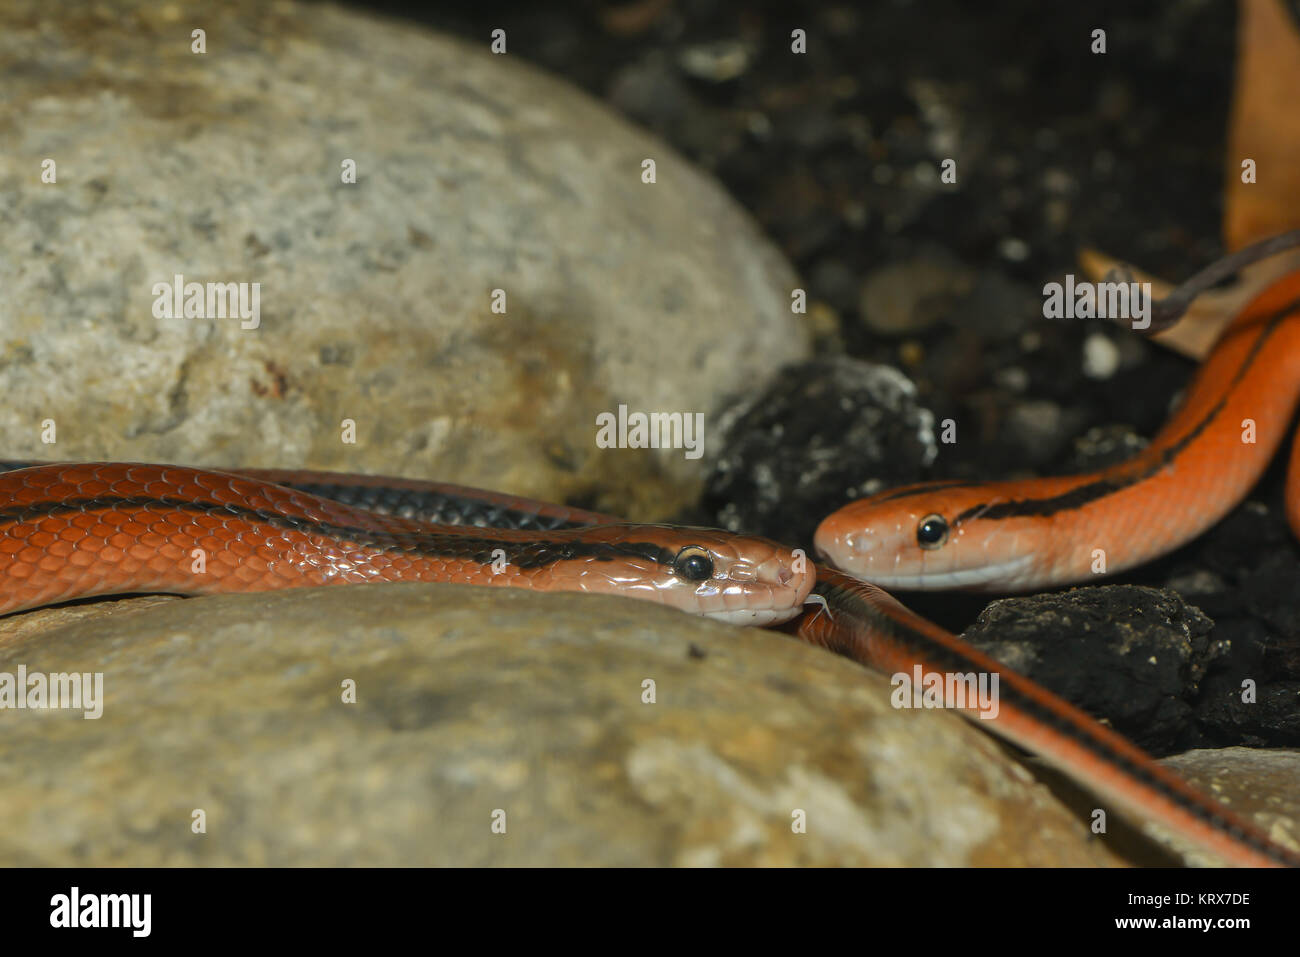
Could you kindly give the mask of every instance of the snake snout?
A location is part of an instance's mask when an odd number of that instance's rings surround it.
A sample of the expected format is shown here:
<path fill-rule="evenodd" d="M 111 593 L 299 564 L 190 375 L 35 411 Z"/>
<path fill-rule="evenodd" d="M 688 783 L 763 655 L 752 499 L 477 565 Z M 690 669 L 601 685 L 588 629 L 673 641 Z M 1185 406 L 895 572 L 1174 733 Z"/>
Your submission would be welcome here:
<path fill-rule="evenodd" d="M 814 538 L 814 549 L 820 560 L 839 568 L 843 569 L 857 557 L 870 553 L 877 546 L 874 537 L 861 530 L 837 530 L 825 523 L 817 529 Z"/>
<path fill-rule="evenodd" d="M 844 547 L 852 553 L 860 555 L 869 553 L 875 550 L 878 544 L 876 538 L 864 531 L 854 532 L 842 536 Z"/>

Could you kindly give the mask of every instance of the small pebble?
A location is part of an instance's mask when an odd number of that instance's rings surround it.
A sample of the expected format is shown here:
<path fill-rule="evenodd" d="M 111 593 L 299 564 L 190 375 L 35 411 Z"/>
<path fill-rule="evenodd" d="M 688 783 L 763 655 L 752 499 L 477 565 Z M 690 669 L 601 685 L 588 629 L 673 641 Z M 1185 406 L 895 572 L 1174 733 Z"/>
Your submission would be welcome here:
<path fill-rule="evenodd" d="M 1083 344 L 1083 374 L 1089 378 L 1104 381 L 1114 376 L 1120 366 L 1120 350 L 1108 336 L 1099 332 L 1088 335 Z"/>

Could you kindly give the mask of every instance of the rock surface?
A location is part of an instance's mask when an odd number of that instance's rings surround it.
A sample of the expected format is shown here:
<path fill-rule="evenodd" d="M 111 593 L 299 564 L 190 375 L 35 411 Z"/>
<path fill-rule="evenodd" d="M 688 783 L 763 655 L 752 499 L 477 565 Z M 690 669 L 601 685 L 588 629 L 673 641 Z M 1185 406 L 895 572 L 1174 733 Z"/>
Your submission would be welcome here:
<path fill-rule="evenodd" d="M 1194 703 L 1207 671 L 1225 656 L 1226 650 L 1213 634 L 1214 622 L 1172 590 L 1126 585 L 1104 585 L 1033 596 L 1001 599 L 991 602 L 962 636 L 965 641 L 1087 711 L 1105 717 L 1112 727 L 1152 754 L 1165 755 L 1204 744 L 1194 719 Z"/>
<path fill-rule="evenodd" d="M 1198 749 L 1165 759 L 1163 763 L 1184 777 L 1189 783 L 1224 802 L 1239 814 L 1258 825 L 1274 842 L 1300 854 L 1300 751 L 1281 749 L 1266 750 L 1234 747 L 1219 749 Z"/>
<path fill-rule="evenodd" d="M 0 411 L 6 455 L 47 459 L 128 459 L 206 465 L 308 466 L 426 477 L 587 504 L 637 519 L 666 515 L 697 492 L 707 461 L 673 452 L 597 450 L 595 417 L 624 403 L 634 410 L 713 413 L 720 399 L 806 353 L 806 338 L 789 308 L 793 271 L 724 192 L 671 151 L 585 95 L 521 62 L 426 31 L 325 6 L 256 2 L 82 5 L 19 0 L 0 9 L 0 60 L 6 96 L 0 107 L 0 226 L 7 240 L 0 267 L 0 364 L 8 396 Z M 155 287 L 179 274 L 188 282 L 260 283 L 260 325 L 245 329 L 240 319 L 155 318 Z M 506 292 L 505 315 L 490 311 L 493 289 Z M 190 52 L 195 28 L 206 30 L 206 53 Z M 657 183 L 640 180 L 646 157 L 657 162 Z M 57 444 L 42 444 L 45 420 L 54 420 Z M 340 182 L 348 159 L 356 163 L 356 184 Z M 55 161 L 56 183 L 41 182 L 46 159 Z M 356 444 L 344 442 L 343 420 L 355 421 Z"/>
<path fill-rule="evenodd" d="M 720 625 L 640 602 L 447 586 L 381 585 L 170 601 L 116 602 L 113 621 L 79 620 L 0 643 L 0 672 L 104 671 L 104 704 L 98 721 L 67 711 L 0 710 L 5 828 L 0 833 L 0 865 L 788 864 L 1072 866 L 1115 863 L 1117 859 L 995 743 L 953 715 L 893 710 L 885 681 L 839 658 L 775 633 Z M 356 681 L 356 704 L 343 703 L 342 681 Z M 796 808 L 807 813 L 807 832 L 791 833 Z M 190 830 L 195 809 L 206 812 L 206 834 Z M 506 834 L 492 833 L 493 813 L 505 811 Z M 642 703 L 646 678 L 654 680 L 656 704 Z"/>

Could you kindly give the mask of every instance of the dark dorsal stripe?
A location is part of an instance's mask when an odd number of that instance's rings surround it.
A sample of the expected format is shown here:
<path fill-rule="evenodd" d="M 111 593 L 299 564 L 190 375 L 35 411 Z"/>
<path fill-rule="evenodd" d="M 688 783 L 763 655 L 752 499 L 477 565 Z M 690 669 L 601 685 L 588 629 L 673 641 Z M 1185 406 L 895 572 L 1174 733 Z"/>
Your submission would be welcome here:
<path fill-rule="evenodd" d="M 476 498 L 468 488 L 457 495 L 445 490 L 415 489 L 403 486 L 372 483 L 360 485 L 283 480 L 276 484 L 371 512 L 416 520 L 424 523 L 540 531 L 581 528 L 593 523 L 588 521 L 580 521 L 561 513 L 551 514 L 541 511 L 504 505 L 488 497 Z M 0 473 L 50 464 L 15 460 L 0 460 Z"/>
<path fill-rule="evenodd" d="M 486 564 L 495 560 L 498 549 L 505 554 L 504 562 L 517 568 L 534 569 L 562 561 L 581 559 L 608 561 L 624 558 L 639 558 L 671 567 L 676 554 L 652 542 L 614 543 L 582 540 L 580 531 L 564 533 L 565 538 L 539 538 L 522 541 L 503 540 L 471 534 L 388 530 L 343 525 L 271 511 L 199 500 L 143 496 L 100 496 L 59 501 L 46 501 L 0 510 L 0 526 L 17 523 L 31 523 L 49 517 L 79 512 L 141 509 L 154 509 L 231 517 L 253 524 L 344 540 L 363 548 L 416 555 L 428 558 L 457 559 Z"/>
<path fill-rule="evenodd" d="M 516 508 L 465 494 L 453 494 L 377 484 L 357 485 L 287 481 L 280 481 L 281 485 L 372 512 L 416 520 L 425 523 L 541 531 L 577 528 L 589 524 L 526 509 Z"/>
<path fill-rule="evenodd" d="M 1182 437 L 1163 451 L 1157 461 L 1145 468 L 1080 485 L 1059 495 L 1045 498 L 976 505 L 960 513 L 952 524 L 957 525 L 968 520 L 996 520 L 1018 517 L 1043 517 L 1082 507 L 1146 480 L 1165 468 L 1210 427 L 1226 406 L 1230 395 L 1241 383 L 1266 344 L 1284 320 L 1300 308 L 1300 297 L 1272 313 L 1220 398 L 1201 420 Z M 957 482 L 950 487 L 959 487 Z"/>

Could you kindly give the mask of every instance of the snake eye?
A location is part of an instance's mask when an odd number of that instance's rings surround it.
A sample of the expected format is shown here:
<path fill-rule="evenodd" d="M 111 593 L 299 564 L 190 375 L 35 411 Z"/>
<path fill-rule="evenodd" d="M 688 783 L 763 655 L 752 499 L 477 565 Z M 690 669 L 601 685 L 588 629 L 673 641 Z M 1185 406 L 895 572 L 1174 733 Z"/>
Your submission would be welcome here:
<path fill-rule="evenodd" d="M 714 566 L 710 553 L 704 548 L 697 546 L 687 546 L 680 551 L 674 561 L 674 568 L 677 574 L 689 581 L 704 581 L 712 577 Z"/>
<path fill-rule="evenodd" d="M 918 525 L 917 532 L 917 543 L 922 549 L 931 550 L 939 548 L 948 541 L 949 531 L 948 522 L 939 514 L 930 514 L 923 518 Z"/>

